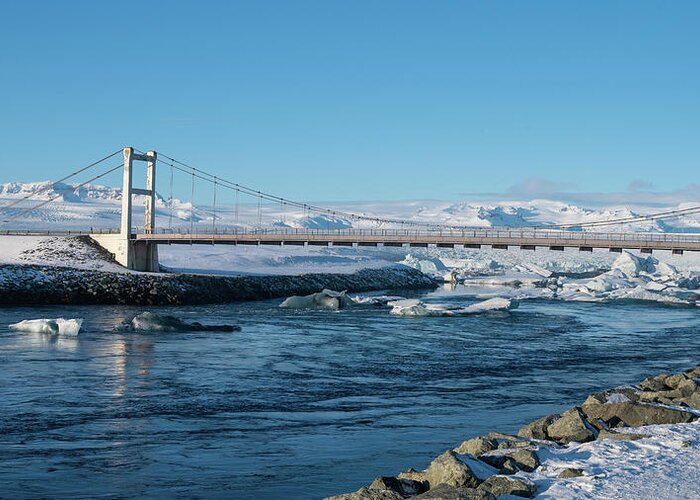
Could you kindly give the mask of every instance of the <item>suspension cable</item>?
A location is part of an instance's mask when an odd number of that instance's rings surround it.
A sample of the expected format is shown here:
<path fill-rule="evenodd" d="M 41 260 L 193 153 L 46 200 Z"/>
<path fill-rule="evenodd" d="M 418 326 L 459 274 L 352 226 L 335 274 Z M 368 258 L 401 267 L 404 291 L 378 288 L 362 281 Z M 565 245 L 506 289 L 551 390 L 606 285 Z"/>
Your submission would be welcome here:
<path fill-rule="evenodd" d="M 219 184 L 223 186 L 243 193 L 253 197 L 275 202 L 283 202 L 290 206 L 300 208 L 304 211 L 334 215 L 358 221 L 364 220 L 378 224 L 397 224 L 431 228 L 436 229 L 476 229 L 472 226 L 448 224 L 439 224 L 417 221 L 375 217 L 341 211 L 337 211 L 327 208 L 298 202 L 263 192 L 232 182 L 219 179 Z M 546 224 L 539 226 L 521 227 L 518 229 L 563 229 L 608 226 L 620 223 L 629 223 L 653 220 L 660 220 L 693 214 L 700 212 L 700 205 L 683 209 L 678 209 L 644 215 L 599 221 L 564 224 Z M 199 178 L 211 182 L 213 175 L 182 162 L 162 153 L 159 153 L 158 161 L 164 161 L 159 157 L 163 156 L 172 162 L 170 165 L 183 172 L 189 173 L 189 168 Z M 175 163 L 185 168 L 176 167 Z"/>
<path fill-rule="evenodd" d="M 38 209 L 59 198 L 64 193 L 59 193 L 40 203 L 39 204 L 24 210 L 7 219 L 0 221 L 0 225 L 6 224 L 30 212 Z M 114 167 L 88 180 L 73 187 L 72 192 L 76 191 L 82 187 L 103 177 L 123 167 L 121 163 Z"/>
<path fill-rule="evenodd" d="M 33 192 L 22 198 L 14 201 L 0 208 L 1 211 L 12 207 L 35 196 L 51 189 L 57 184 L 61 183 L 91 168 L 92 168 L 122 152 L 122 148 L 84 167 L 79 169 L 64 177 L 56 181 L 51 182 L 42 188 Z"/>

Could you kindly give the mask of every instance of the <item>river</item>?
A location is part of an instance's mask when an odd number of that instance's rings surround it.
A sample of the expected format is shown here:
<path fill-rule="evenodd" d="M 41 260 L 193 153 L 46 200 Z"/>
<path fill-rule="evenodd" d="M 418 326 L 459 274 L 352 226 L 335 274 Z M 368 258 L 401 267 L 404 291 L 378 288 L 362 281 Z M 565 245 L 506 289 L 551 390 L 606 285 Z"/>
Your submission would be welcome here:
<path fill-rule="evenodd" d="M 697 309 L 636 302 L 597 304 L 528 300 L 513 311 L 474 316 L 409 318 L 390 316 L 387 308 L 366 306 L 333 312 L 282 310 L 276 300 L 224 305 L 151 309 L 189 321 L 240 324 L 243 331 L 234 333 L 185 332 L 152 334 L 115 331 L 120 322 L 144 310 L 130 307 L 99 306 L 0 308 L 0 481 L 3 498 L 106 496 L 120 497 L 313 498 L 355 490 L 379 475 L 395 474 L 409 467 L 424 468 L 432 458 L 463 440 L 493 430 L 515 433 L 520 425 L 583 400 L 589 392 L 635 381 L 664 370 L 679 370 L 698 364 L 700 314 Z M 75 339 L 9 331 L 6 325 L 23 319 L 59 316 L 85 318 L 84 331 Z M 451 292 L 439 291 L 413 296 L 465 305 L 475 301 L 458 290 Z"/>

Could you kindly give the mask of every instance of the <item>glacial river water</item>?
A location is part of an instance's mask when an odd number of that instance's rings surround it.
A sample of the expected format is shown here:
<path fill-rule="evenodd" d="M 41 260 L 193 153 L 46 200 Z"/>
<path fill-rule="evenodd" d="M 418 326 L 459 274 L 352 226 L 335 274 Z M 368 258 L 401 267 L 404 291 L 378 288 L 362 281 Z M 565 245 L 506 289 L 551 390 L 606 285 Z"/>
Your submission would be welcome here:
<path fill-rule="evenodd" d="M 134 333 L 113 331 L 121 321 L 145 310 L 131 307 L 57 307 L 0 309 L 0 497 L 12 498 L 108 496 L 112 497 L 311 498 L 355 490 L 379 475 L 395 474 L 411 466 L 422 469 L 436 455 L 468 438 L 493 430 L 514 433 L 521 424 L 578 402 L 594 390 L 632 382 L 664 370 L 678 370 L 698 364 L 700 317 L 697 309 L 635 303 L 601 304 L 528 301 L 512 312 L 449 318 L 390 317 L 386 308 L 366 306 L 335 312 L 283 311 L 275 300 L 230 305 L 153 309 L 188 321 L 241 324 L 241 333 Z M 7 324 L 23 319 L 59 316 L 85 318 L 84 330 L 77 339 L 8 331 Z M 431 294 L 427 297 L 464 305 L 475 301 L 457 292 Z"/>

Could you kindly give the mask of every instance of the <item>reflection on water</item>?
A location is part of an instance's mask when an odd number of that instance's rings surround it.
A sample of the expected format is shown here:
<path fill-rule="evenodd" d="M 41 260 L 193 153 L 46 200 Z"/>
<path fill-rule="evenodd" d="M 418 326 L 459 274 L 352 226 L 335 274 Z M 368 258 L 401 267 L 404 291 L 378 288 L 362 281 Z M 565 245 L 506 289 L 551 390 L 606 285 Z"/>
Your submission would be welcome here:
<path fill-rule="evenodd" d="M 469 437 L 492 430 L 511 432 L 524 422 L 582 400 L 589 391 L 639 380 L 649 373 L 683 368 L 697 363 L 699 317 L 695 309 L 633 304 L 605 305 L 527 302 L 511 313 L 455 318 L 406 318 L 390 316 L 387 309 L 369 306 L 336 312 L 279 310 L 275 301 L 245 304 L 158 310 L 189 321 L 242 324 L 242 333 L 176 333 L 146 334 L 115 331 L 115 326 L 143 310 L 123 307 L 17 308 L 0 310 L 0 481 L 3 496 L 15 498 L 92 496 L 182 496 L 256 498 L 311 498 L 356 489 L 379 474 L 394 474 L 410 466 L 424 467 L 433 456 Z M 6 325 L 26 318 L 60 316 L 85 317 L 84 330 L 77 339 L 7 331 Z M 470 301 L 459 287 L 452 291 L 446 288 L 427 298 L 464 305 Z"/>
<path fill-rule="evenodd" d="M 29 332 L 17 332 L 16 335 L 24 335 L 28 344 L 35 347 L 44 348 L 48 350 L 61 350 L 74 351 L 77 349 L 79 340 L 78 337 L 62 336 L 45 333 Z"/>
<path fill-rule="evenodd" d="M 152 364 L 153 347 L 153 343 L 152 339 L 146 338 L 131 339 L 124 336 L 114 334 L 114 338 L 110 344 L 108 356 L 112 358 L 113 381 L 114 385 L 113 390 L 113 394 L 120 397 L 124 396 L 129 384 L 135 384 L 147 381 L 150 368 Z"/>

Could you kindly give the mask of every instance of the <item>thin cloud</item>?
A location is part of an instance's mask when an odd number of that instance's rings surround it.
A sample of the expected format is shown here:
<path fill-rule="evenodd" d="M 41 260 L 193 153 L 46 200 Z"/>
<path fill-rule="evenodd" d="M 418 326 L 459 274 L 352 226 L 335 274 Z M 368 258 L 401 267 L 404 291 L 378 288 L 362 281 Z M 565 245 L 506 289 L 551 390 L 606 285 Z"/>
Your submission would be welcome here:
<path fill-rule="evenodd" d="M 691 184 L 679 189 L 667 191 L 651 191 L 642 189 L 650 189 L 647 182 L 631 182 L 629 187 L 637 187 L 623 192 L 575 192 L 566 190 L 566 184 L 560 184 L 544 180 L 544 182 L 533 182 L 527 181 L 513 186 L 502 192 L 480 193 L 459 193 L 459 196 L 475 200 L 486 201 L 526 201 L 538 198 L 565 202 L 593 208 L 605 206 L 624 205 L 631 205 L 655 207 L 663 207 L 674 206 L 684 203 L 692 203 L 697 204 L 700 199 L 700 184 Z M 560 189 L 556 190 L 551 188 L 558 185 Z"/>
<path fill-rule="evenodd" d="M 540 177 L 531 177 L 521 182 L 513 185 L 506 190 L 505 194 L 509 195 L 526 196 L 540 196 L 567 191 L 576 187 L 574 184 L 568 183 L 563 183 L 551 181 Z"/>
<path fill-rule="evenodd" d="M 651 182 L 646 180 L 640 179 L 635 179 L 627 186 L 627 191 L 633 192 L 646 191 L 650 191 L 655 185 Z"/>

